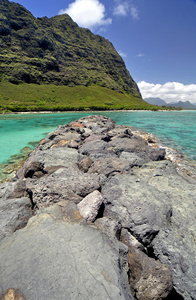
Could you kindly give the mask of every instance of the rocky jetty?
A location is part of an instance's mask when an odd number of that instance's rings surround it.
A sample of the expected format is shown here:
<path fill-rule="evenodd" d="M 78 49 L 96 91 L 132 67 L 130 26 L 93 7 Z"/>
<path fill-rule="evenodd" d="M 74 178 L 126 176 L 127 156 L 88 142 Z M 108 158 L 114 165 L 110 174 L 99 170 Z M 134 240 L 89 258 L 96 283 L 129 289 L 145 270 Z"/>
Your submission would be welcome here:
<path fill-rule="evenodd" d="M 196 293 L 196 194 L 194 193 L 196 181 L 186 174 L 179 173 L 171 162 L 165 158 L 165 150 L 159 147 L 154 147 L 144 139 L 135 134 L 130 127 L 118 125 L 111 119 L 104 116 L 89 116 L 59 127 L 40 142 L 11 182 L 0 184 L 0 299 L 26 299 L 31 300 L 40 299 L 105 300 L 136 299 L 140 300 L 177 299 L 194 300 Z"/>

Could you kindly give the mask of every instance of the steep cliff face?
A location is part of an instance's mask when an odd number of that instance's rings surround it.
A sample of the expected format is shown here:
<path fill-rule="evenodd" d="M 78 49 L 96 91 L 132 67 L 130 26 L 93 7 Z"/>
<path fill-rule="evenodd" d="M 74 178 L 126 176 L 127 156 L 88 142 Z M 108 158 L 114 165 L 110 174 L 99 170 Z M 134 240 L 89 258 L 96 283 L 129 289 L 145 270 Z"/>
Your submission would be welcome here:
<path fill-rule="evenodd" d="M 138 87 L 130 75 L 122 59 L 113 46 L 109 41 L 99 35 L 95 35 L 88 29 L 81 28 L 66 14 L 54 17 L 49 19 L 46 17 L 40 18 L 36 18 L 27 10 L 21 5 L 5 0 L 1 0 L 0 7 L 0 68 L 1 80 L 5 80 L 17 84 L 21 82 L 42 84 L 43 83 L 52 83 L 60 85 L 100 85 L 114 90 L 125 91 L 135 96 L 141 97 Z"/>

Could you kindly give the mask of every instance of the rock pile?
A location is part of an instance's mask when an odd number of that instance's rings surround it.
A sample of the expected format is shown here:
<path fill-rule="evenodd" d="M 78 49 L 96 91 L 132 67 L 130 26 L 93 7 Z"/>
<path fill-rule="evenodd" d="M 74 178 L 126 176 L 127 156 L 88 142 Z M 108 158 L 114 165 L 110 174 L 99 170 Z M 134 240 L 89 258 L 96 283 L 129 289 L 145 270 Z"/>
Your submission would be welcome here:
<path fill-rule="evenodd" d="M 11 182 L 0 184 L 0 294 L 3 300 L 6 291 L 19 291 L 27 300 L 44 299 L 75 299 L 79 300 L 134 299 L 144 300 L 167 299 L 196 299 L 196 264 L 195 256 L 196 226 L 195 222 L 196 208 L 195 180 L 185 174 L 179 174 L 170 161 L 165 159 L 165 149 L 150 147 L 147 141 L 135 135 L 129 127 L 118 125 L 111 119 L 103 116 L 89 116 L 59 127 L 40 142 Z"/>

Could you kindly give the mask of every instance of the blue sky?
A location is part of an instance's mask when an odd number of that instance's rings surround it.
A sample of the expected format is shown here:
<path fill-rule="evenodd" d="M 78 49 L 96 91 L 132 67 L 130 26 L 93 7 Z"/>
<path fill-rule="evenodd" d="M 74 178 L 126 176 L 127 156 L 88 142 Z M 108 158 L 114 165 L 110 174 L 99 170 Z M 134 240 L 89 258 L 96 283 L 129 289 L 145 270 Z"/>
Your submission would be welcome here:
<path fill-rule="evenodd" d="M 144 98 L 149 97 L 159 97 L 169 102 L 184 101 L 189 100 L 196 104 L 196 0 L 54 0 L 19 0 L 13 2 L 18 2 L 27 8 L 35 17 L 51 17 L 61 13 L 68 13 L 76 23 L 80 26 L 89 28 L 93 33 L 102 35 L 113 43 L 114 46 L 123 58 L 128 69 L 133 78 L 137 83 Z"/>

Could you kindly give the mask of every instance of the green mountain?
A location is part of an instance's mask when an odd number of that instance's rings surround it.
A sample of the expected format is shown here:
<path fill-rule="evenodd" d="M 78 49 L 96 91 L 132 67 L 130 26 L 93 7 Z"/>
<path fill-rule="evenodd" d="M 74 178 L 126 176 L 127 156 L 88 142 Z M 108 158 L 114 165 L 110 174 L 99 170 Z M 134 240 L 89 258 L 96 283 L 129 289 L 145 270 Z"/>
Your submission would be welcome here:
<path fill-rule="evenodd" d="M 45 17 L 41 18 L 35 18 L 29 11 L 19 4 L 5 0 L 1 0 L 0 5 L 0 98 L 1 110 L 6 107 L 11 110 L 32 109 L 46 109 L 46 101 L 48 104 L 49 109 L 57 109 L 56 104 L 60 108 L 65 109 L 70 107 L 66 102 L 66 94 L 70 97 L 73 91 L 68 90 L 67 88 L 81 86 L 83 91 L 82 94 L 88 94 L 85 89 L 87 87 L 93 87 L 94 91 L 94 95 L 97 100 L 100 95 L 100 87 L 103 94 L 103 88 L 108 97 L 105 101 L 110 104 L 103 105 L 103 108 L 120 108 L 119 105 L 115 106 L 115 100 L 121 92 L 127 100 L 127 105 L 121 104 L 126 108 L 132 108 L 132 100 L 136 101 L 139 107 L 148 105 L 142 99 L 138 88 L 128 71 L 123 60 L 109 41 L 99 35 L 95 35 L 88 29 L 81 28 L 66 14 L 57 16 L 50 18 Z M 49 93 L 50 88 L 43 87 L 39 90 L 38 85 L 42 86 L 51 85 L 64 87 L 63 96 L 55 96 L 57 92 Z M 23 104 L 20 95 L 23 89 L 13 92 L 16 86 L 22 84 L 24 88 L 23 98 Z M 101 109 L 102 102 L 98 103 L 95 101 L 90 105 Z M 37 95 L 33 94 L 36 85 Z M 90 106 L 84 103 L 80 107 Z M 27 101 L 32 100 L 31 106 Z M 29 85 L 28 89 L 24 83 Z M 32 101 L 35 96 L 35 103 Z M 82 96 L 84 101 L 86 96 Z M 77 100 L 80 101 L 80 95 Z"/>

